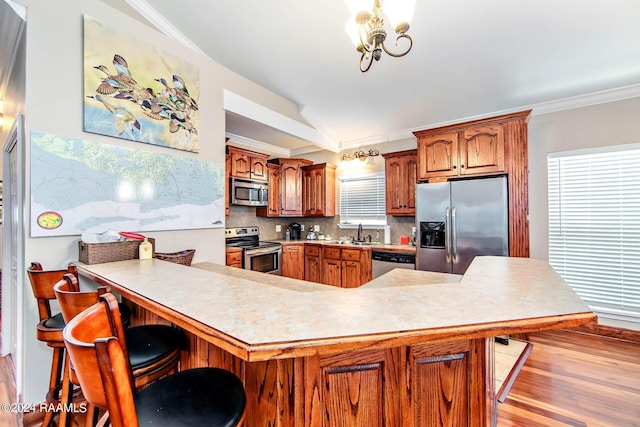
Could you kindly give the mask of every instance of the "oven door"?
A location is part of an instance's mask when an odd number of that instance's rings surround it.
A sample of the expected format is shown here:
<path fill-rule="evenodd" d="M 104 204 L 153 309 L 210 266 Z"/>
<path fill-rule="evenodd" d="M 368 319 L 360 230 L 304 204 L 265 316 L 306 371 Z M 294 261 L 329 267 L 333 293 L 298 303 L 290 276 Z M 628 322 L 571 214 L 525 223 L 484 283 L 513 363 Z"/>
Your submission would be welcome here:
<path fill-rule="evenodd" d="M 282 249 L 281 246 L 275 247 L 255 249 L 244 249 L 244 268 L 259 272 L 272 274 L 281 275 L 281 269 Z"/>

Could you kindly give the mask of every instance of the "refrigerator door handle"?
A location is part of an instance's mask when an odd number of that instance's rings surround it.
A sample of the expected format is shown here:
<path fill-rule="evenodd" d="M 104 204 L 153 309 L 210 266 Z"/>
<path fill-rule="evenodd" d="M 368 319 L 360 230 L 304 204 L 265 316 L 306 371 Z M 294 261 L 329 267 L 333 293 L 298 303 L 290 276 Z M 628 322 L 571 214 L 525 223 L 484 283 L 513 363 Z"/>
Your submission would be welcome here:
<path fill-rule="evenodd" d="M 452 250 L 452 263 L 457 265 L 458 261 L 457 245 L 456 226 L 456 209 L 454 206 L 451 211 L 451 226 L 452 244 L 451 242 Z"/>
<path fill-rule="evenodd" d="M 447 264 L 451 264 L 451 249 L 450 240 L 451 236 L 450 229 L 450 211 L 448 206 L 445 210 L 445 260 Z"/>

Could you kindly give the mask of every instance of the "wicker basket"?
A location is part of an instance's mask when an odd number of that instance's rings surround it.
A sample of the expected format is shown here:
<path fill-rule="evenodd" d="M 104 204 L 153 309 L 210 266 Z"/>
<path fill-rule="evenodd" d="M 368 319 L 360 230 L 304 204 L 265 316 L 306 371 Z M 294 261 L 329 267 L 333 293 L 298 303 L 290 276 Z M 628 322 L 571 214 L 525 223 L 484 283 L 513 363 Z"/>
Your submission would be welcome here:
<path fill-rule="evenodd" d="M 195 249 L 189 249 L 178 252 L 172 253 L 156 253 L 155 258 L 183 265 L 190 266 L 195 253 Z"/>
<path fill-rule="evenodd" d="M 78 242 L 79 248 L 79 261 L 88 264 L 94 264 L 111 262 L 134 259 L 138 259 L 139 255 L 139 246 L 142 241 L 136 240 L 129 240 L 120 242 L 94 243 L 87 243 L 80 241 Z M 152 245 L 152 254 L 155 254 L 155 238 L 147 238 Z"/>

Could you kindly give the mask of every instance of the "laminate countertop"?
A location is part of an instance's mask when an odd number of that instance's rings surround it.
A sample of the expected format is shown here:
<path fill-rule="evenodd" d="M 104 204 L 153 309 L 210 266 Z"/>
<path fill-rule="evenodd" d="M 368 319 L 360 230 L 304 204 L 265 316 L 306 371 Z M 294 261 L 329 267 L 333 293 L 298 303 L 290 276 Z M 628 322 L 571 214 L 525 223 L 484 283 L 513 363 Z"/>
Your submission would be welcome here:
<path fill-rule="evenodd" d="M 189 267 L 155 259 L 133 260 L 91 265 L 77 263 L 79 273 L 100 284 L 107 285 L 127 299 L 155 313 L 247 361 L 254 361 L 333 353 L 364 348 L 381 348 L 420 342 L 483 337 L 594 324 L 597 317 L 546 261 L 524 258 L 494 257 L 476 257 L 463 277 L 451 275 L 396 269 L 359 288 L 345 289 L 202 262 Z"/>

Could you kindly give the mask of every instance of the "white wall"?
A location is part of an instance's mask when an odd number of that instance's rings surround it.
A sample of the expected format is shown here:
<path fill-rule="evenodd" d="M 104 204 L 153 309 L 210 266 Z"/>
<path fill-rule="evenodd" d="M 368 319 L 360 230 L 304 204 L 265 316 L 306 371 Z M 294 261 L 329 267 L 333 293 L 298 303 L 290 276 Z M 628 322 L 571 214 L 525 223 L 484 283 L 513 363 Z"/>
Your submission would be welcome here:
<path fill-rule="evenodd" d="M 532 258 L 548 259 L 548 214 L 547 191 L 547 155 L 552 152 L 635 143 L 640 142 L 640 98 L 636 98 L 540 115 L 533 115 L 529 123 L 529 204 L 530 246 Z"/>
<path fill-rule="evenodd" d="M 224 163 L 225 112 L 223 106 L 223 89 L 229 90 L 295 120 L 300 120 L 297 107 L 289 101 L 222 67 L 203 55 L 193 52 L 163 35 L 96 0 L 59 0 L 54 2 L 37 0 L 21 0 L 27 7 L 27 37 L 25 126 L 28 140 L 30 132 L 41 132 L 181 156 Z M 87 14 L 108 26 L 128 32 L 142 43 L 151 44 L 168 53 L 177 56 L 199 68 L 200 72 L 199 98 L 200 116 L 200 153 L 196 154 L 117 139 L 83 132 L 83 69 L 82 30 L 83 14 Z M 22 362 L 27 374 L 23 388 L 25 402 L 35 403 L 41 401 L 45 395 L 51 356 L 51 350 L 35 339 L 35 326 L 38 320 L 36 305 L 26 278 L 22 276 L 26 304 L 24 318 L 25 356 Z M 157 251 L 168 252 L 189 248 L 196 248 L 194 262 L 209 261 L 224 264 L 224 229 L 215 229 L 156 232 L 147 234 L 156 239 Z M 65 268 L 68 262 L 78 260 L 77 236 L 42 238 L 31 238 L 27 225 L 24 229 L 26 263 L 37 260 L 47 269 Z M 28 194 L 29 182 L 29 148 L 27 144 L 26 151 L 26 186 Z M 30 214 L 28 196 L 24 215 Z"/>

